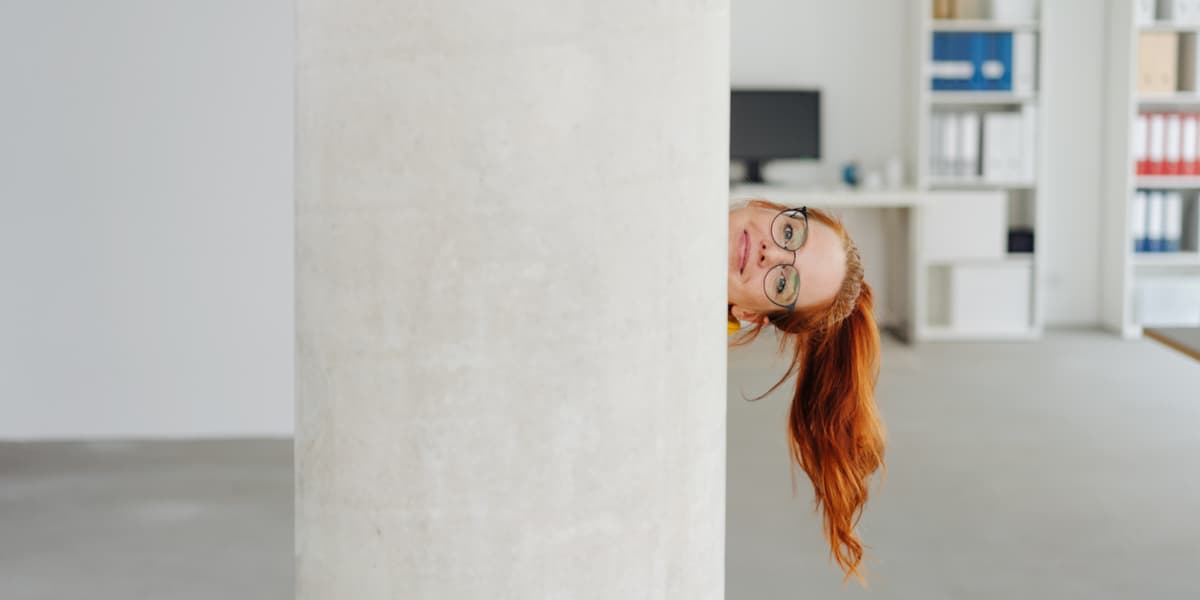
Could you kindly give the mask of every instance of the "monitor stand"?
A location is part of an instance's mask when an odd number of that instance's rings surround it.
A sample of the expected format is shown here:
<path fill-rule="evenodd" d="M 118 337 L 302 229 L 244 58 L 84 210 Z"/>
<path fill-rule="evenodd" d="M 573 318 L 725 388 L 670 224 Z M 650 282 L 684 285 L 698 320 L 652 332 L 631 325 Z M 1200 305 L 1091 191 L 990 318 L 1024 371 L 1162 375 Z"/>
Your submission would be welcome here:
<path fill-rule="evenodd" d="M 762 165 L 767 161 L 754 159 L 747 159 L 743 161 L 745 168 L 745 173 L 742 182 L 746 183 L 765 184 L 761 171 Z"/>

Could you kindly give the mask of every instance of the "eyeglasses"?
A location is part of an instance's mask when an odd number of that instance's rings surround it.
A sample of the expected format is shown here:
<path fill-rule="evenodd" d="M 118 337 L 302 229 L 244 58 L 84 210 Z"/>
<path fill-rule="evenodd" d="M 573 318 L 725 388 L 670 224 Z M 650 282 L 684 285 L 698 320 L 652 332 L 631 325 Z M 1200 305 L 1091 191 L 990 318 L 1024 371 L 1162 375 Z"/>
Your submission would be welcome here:
<path fill-rule="evenodd" d="M 772 303 L 787 309 L 791 314 L 798 299 L 800 284 L 799 272 L 794 265 L 796 251 L 800 249 L 807 240 L 808 232 L 808 223 L 807 206 L 796 209 L 789 209 L 782 211 L 773 219 L 771 229 L 772 238 L 776 245 L 794 254 L 792 264 L 782 264 L 772 267 L 767 273 L 764 279 L 764 291 Z"/>

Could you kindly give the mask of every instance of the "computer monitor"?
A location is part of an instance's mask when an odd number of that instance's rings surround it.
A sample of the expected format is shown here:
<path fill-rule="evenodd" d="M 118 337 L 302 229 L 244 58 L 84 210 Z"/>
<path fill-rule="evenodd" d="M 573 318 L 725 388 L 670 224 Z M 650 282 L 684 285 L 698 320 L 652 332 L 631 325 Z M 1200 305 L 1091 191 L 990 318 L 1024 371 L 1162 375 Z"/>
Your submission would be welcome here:
<path fill-rule="evenodd" d="M 730 159 L 744 161 L 747 167 L 745 181 L 762 183 L 761 164 L 772 159 L 820 159 L 820 94 L 819 90 L 745 89 L 732 89 L 731 94 Z"/>

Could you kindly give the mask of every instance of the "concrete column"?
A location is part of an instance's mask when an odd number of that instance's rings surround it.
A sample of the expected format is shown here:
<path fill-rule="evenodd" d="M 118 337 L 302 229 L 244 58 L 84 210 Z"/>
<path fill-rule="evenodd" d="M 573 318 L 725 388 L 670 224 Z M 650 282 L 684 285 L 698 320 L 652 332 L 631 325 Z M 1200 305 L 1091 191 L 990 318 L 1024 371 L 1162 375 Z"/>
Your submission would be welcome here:
<path fill-rule="evenodd" d="M 296 567 L 298 599 L 719 598 L 723 596 L 725 425 L 725 267 L 727 259 L 728 1 L 564 0 L 396 2 L 372 0 L 298 0 L 297 20 L 296 279 L 297 304 Z"/>

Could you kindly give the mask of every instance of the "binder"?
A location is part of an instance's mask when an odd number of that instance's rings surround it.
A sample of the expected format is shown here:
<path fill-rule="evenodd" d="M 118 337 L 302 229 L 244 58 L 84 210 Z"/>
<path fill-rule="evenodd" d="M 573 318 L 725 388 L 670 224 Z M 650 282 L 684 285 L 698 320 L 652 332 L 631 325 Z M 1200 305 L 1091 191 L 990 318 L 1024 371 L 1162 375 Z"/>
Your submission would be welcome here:
<path fill-rule="evenodd" d="M 1022 177 L 1022 117 L 1020 113 L 1006 112 L 988 112 L 983 115 L 982 164 L 983 178 L 988 181 L 997 182 L 1005 182 L 1024 181 Z"/>
<path fill-rule="evenodd" d="M 1173 32 L 1143 32 L 1139 34 L 1138 55 L 1137 88 L 1138 92 L 1155 93 L 1170 93 L 1176 91 L 1177 82 L 1178 36 Z"/>
<path fill-rule="evenodd" d="M 1134 19 L 1137 25 L 1150 25 L 1154 22 L 1156 11 L 1156 0 L 1134 0 Z"/>
<path fill-rule="evenodd" d="M 961 133 L 961 119 L 959 113 L 952 112 L 943 114 L 942 137 L 941 148 L 942 154 L 943 174 L 949 176 L 955 176 L 959 174 L 959 167 L 962 156 L 960 147 Z"/>
<path fill-rule="evenodd" d="M 1195 135 L 1191 137 L 1196 146 L 1196 156 L 1191 165 L 1191 174 L 1196 175 L 1200 175 L 1200 114 L 1194 113 L 1189 113 L 1188 116 L 1195 122 Z"/>
<path fill-rule="evenodd" d="M 1143 113 L 1139 113 L 1134 122 L 1132 138 L 1132 151 L 1135 162 L 1137 175 L 1144 175 L 1149 174 L 1148 147 L 1148 116 Z"/>
<path fill-rule="evenodd" d="M 1037 8 L 1035 0 L 991 0 L 990 5 L 992 19 L 998 21 L 1027 21 L 1036 19 Z"/>
<path fill-rule="evenodd" d="M 1182 127 L 1179 113 L 1168 113 L 1165 117 L 1165 139 L 1163 167 L 1162 174 L 1167 175 L 1179 175 L 1181 170 Z"/>
<path fill-rule="evenodd" d="M 984 77 L 983 70 L 984 56 L 988 50 L 988 35 L 978 31 L 964 31 L 958 39 L 959 47 L 955 54 L 971 61 L 971 79 L 967 81 L 964 89 L 976 91 L 988 89 L 988 81 Z"/>
<path fill-rule="evenodd" d="M 957 0 L 934 0 L 933 14 L 935 19 L 952 19 L 957 18 Z"/>
<path fill-rule="evenodd" d="M 1168 252 L 1178 252 L 1181 247 L 1183 216 L 1183 204 L 1182 193 L 1178 191 L 1165 192 L 1164 207 L 1164 238 L 1162 250 Z"/>
<path fill-rule="evenodd" d="M 1014 93 L 1031 93 L 1036 91 L 1037 70 L 1036 37 L 1033 32 L 1023 31 L 1010 34 L 1012 39 L 1011 64 L 1011 88 Z"/>
<path fill-rule="evenodd" d="M 1197 33 L 1180 33 L 1178 40 L 1179 46 L 1178 55 L 1179 59 L 1178 72 L 1178 90 L 1183 91 L 1200 91 L 1200 46 L 1197 42 L 1198 38 Z"/>
<path fill-rule="evenodd" d="M 1020 170 L 1019 179 L 1024 182 L 1033 182 L 1036 178 L 1036 159 L 1038 154 L 1037 139 L 1037 110 L 1035 105 L 1028 104 L 1023 107 L 1019 116 L 1020 132 L 1020 139 L 1018 149 L 1020 160 Z"/>
<path fill-rule="evenodd" d="M 968 178 L 977 176 L 979 172 L 979 149 L 980 125 L 979 112 L 966 112 L 961 114 L 959 122 L 960 130 L 959 135 L 960 143 L 960 168 L 957 174 Z"/>
<path fill-rule="evenodd" d="M 977 71 L 980 75 L 979 89 L 994 91 L 1012 91 L 1012 32 L 1002 33 L 972 33 L 979 38 L 972 41 L 983 50 L 979 55 L 979 63 Z"/>
<path fill-rule="evenodd" d="M 1150 191 L 1147 196 L 1147 215 L 1146 219 L 1147 239 L 1147 252 L 1161 252 L 1165 247 L 1165 199 L 1163 191 Z"/>
<path fill-rule="evenodd" d="M 948 90 L 950 83 L 947 77 L 943 77 L 944 62 L 948 60 L 947 42 L 948 43 L 947 33 L 939 32 L 934 32 L 932 38 L 931 44 L 930 79 L 931 90 L 936 91 Z"/>
<path fill-rule="evenodd" d="M 1165 115 L 1161 113 L 1150 113 L 1148 116 L 1149 128 L 1147 158 L 1147 175 L 1162 175 L 1164 171 L 1164 161 L 1166 137 L 1166 128 Z"/>
<path fill-rule="evenodd" d="M 1158 0 L 1157 5 L 1158 19 L 1178 25 L 1185 25 L 1200 24 L 1200 6 L 1198 6 L 1196 0 Z"/>
<path fill-rule="evenodd" d="M 959 90 L 971 90 L 978 75 L 976 67 L 977 61 L 974 56 L 968 33 L 960 32 L 934 32 L 932 48 L 933 55 L 930 70 L 932 81 L 932 89 L 936 91 Z"/>
<path fill-rule="evenodd" d="M 1131 209 L 1130 221 L 1131 225 L 1131 234 L 1134 244 L 1134 250 L 1137 252 L 1146 252 L 1148 247 L 1147 238 L 1147 224 L 1146 220 L 1147 212 L 1147 192 L 1144 190 L 1137 190 L 1134 197 Z"/>
<path fill-rule="evenodd" d="M 1197 115 L 1193 113 L 1181 114 L 1182 124 L 1182 137 L 1180 171 L 1180 175 L 1195 175 L 1198 173 L 1197 168 L 1197 137 L 1198 133 L 1197 128 Z"/>
<path fill-rule="evenodd" d="M 942 113 L 938 112 L 933 112 L 930 116 L 930 124 L 928 148 L 928 163 L 930 175 L 934 176 L 938 176 L 942 175 L 941 155 L 942 125 Z"/>

